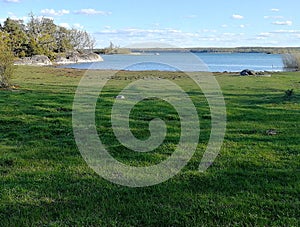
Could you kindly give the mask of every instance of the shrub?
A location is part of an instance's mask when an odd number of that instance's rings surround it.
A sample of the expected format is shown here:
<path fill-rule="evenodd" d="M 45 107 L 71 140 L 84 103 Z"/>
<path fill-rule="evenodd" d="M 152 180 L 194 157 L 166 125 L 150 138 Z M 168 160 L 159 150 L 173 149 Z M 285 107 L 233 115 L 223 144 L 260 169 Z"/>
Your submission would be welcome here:
<path fill-rule="evenodd" d="M 300 68 L 300 53 L 296 52 L 292 53 L 283 54 L 282 57 L 284 66 L 286 69 L 295 70 L 299 70 Z"/>
<path fill-rule="evenodd" d="M 10 80 L 12 76 L 13 72 L 13 70 L 14 64 L 13 66 L 14 59 L 14 55 L 5 43 L 0 40 L 0 88 L 8 88 L 10 85 Z"/>
<path fill-rule="evenodd" d="M 289 89 L 285 91 L 285 97 L 287 98 L 291 98 L 294 94 L 294 90 L 293 89 Z"/>

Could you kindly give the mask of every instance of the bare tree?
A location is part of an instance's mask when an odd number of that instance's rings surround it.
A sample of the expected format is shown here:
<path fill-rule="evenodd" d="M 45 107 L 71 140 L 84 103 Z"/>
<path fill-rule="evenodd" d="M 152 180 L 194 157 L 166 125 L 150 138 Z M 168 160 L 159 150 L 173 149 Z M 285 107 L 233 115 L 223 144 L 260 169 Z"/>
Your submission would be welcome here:
<path fill-rule="evenodd" d="M 53 50 L 57 49 L 56 42 L 55 34 L 57 30 L 57 26 L 54 23 L 52 19 L 41 17 L 43 18 L 39 18 L 32 16 L 34 15 L 30 15 L 31 18 L 27 25 L 27 29 L 28 35 L 29 36 L 31 40 L 32 48 L 38 50 L 34 50 L 34 52 L 42 52 L 42 54 L 46 54 L 53 51 Z"/>
<path fill-rule="evenodd" d="M 95 40 L 90 34 L 85 31 L 74 29 L 73 28 L 70 32 L 70 37 L 71 43 L 75 50 L 79 51 L 83 51 L 85 49 L 93 49 L 95 45 Z"/>

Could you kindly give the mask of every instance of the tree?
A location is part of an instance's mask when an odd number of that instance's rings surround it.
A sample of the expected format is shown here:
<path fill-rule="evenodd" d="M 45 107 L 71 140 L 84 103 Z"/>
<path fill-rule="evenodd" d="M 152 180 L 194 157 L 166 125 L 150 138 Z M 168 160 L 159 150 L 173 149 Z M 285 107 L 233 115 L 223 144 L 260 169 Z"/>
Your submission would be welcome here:
<path fill-rule="evenodd" d="M 87 48 L 89 49 L 93 49 L 95 44 L 95 40 L 90 34 L 85 31 L 75 29 L 71 29 L 70 34 L 70 40 L 72 45 L 75 50 L 83 52 L 82 51 Z"/>
<path fill-rule="evenodd" d="M 0 87 L 3 88 L 8 88 L 10 85 L 10 80 L 13 74 L 13 70 L 14 56 L 8 45 L 3 41 L 3 37 L 6 35 L 4 33 L 0 31 Z"/>
<path fill-rule="evenodd" d="M 71 31 L 66 28 L 62 27 L 58 27 L 56 32 L 55 35 L 56 40 L 57 44 L 57 50 L 56 48 L 55 52 L 60 53 L 66 52 L 74 49 L 73 48 L 71 41 Z"/>
<path fill-rule="evenodd" d="M 27 25 L 27 30 L 30 41 L 30 49 L 31 47 L 33 53 L 36 54 L 40 54 L 51 55 L 56 48 L 57 50 L 57 46 L 55 34 L 57 30 L 57 26 L 54 23 L 52 19 L 46 18 L 37 18 L 32 15 L 30 15 L 31 18 Z"/>
<path fill-rule="evenodd" d="M 5 20 L 3 26 L 0 25 L 0 30 L 7 47 L 9 47 L 16 57 L 30 57 L 34 55 L 47 55 L 50 59 L 54 59 L 58 54 L 76 50 L 82 52 L 86 49 L 93 50 L 95 43 L 95 41 L 91 35 L 85 31 L 74 29 L 69 29 L 56 25 L 52 19 L 36 17 L 31 13 L 29 21 L 26 25 L 22 20 L 15 20 L 8 18 Z"/>
<path fill-rule="evenodd" d="M 7 18 L 4 22 L 4 24 L 2 28 L 2 31 L 7 33 L 9 35 L 6 38 L 9 46 L 15 55 L 16 56 L 20 57 L 24 57 L 26 54 L 26 47 L 28 43 L 28 37 L 26 33 L 25 26 L 22 20 L 13 20 L 9 18 Z"/>

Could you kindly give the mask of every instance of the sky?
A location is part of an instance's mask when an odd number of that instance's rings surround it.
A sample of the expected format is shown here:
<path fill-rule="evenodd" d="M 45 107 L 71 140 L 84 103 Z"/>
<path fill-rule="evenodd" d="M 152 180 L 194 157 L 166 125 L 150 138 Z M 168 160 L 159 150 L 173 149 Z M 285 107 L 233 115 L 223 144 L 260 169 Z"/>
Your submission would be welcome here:
<path fill-rule="evenodd" d="M 96 39 L 96 48 L 108 47 L 110 42 L 122 47 L 129 46 L 139 43 L 164 43 L 178 47 L 231 47 L 252 46 L 291 47 L 300 45 L 300 12 L 298 0 L 210 0 L 206 1 L 196 0 L 112 0 L 0 0 L 0 24 L 8 17 L 28 21 L 28 14 L 32 12 L 35 16 L 52 18 L 56 24 L 61 26 L 86 30 Z"/>

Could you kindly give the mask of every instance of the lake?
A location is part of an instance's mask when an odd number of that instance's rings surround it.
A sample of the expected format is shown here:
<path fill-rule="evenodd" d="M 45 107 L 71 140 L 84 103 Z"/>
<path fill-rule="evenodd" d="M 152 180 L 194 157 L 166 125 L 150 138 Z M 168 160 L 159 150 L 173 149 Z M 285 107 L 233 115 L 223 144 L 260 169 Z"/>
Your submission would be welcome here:
<path fill-rule="evenodd" d="M 92 69 L 101 69 L 106 70 L 110 69 L 117 70 L 141 71 L 148 70 L 175 71 L 200 71 L 221 72 L 225 71 L 232 72 L 238 72 L 244 69 L 249 69 L 257 71 L 283 71 L 283 64 L 281 55 L 277 54 L 251 53 L 193 53 L 171 52 L 161 52 L 159 53 L 149 53 L 137 55 L 101 55 L 104 60 L 103 62 L 91 63 L 83 63 L 59 66 L 65 68 Z"/>

